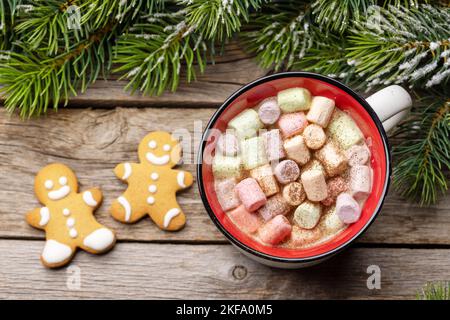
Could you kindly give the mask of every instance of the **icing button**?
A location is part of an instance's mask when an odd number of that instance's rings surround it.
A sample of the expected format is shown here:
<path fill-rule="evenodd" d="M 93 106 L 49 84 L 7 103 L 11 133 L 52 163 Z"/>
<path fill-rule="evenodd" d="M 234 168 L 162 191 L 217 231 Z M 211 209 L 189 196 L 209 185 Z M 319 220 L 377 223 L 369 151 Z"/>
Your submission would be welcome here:
<path fill-rule="evenodd" d="M 155 202 L 155 201 L 154 197 L 151 196 L 147 198 L 147 203 L 150 204 L 154 204 Z"/>
<path fill-rule="evenodd" d="M 69 230 L 69 233 L 70 237 L 75 238 L 76 238 L 78 234 L 76 229 L 72 228 Z"/>
<path fill-rule="evenodd" d="M 151 179 L 153 180 L 157 180 L 159 178 L 159 174 L 155 172 L 154 171 L 151 175 Z"/>
<path fill-rule="evenodd" d="M 148 192 L 154 193 L 158 190 L 157 189 L 156 185 L 150 185 L 148 189 L 150 191 Z"/>
<path fill-rule="evenodd" d="M 69 216 L 70 214 L 70 210 L 66 208 L 64 208 L 63 211 L 63 215 L 65 216 Z"/>
<path fill-rule="evenodd" d="M 72 218 L 68 218 L 66 223 L 69 228 L 73 227 L 75 224 L 75 220 Z"/>

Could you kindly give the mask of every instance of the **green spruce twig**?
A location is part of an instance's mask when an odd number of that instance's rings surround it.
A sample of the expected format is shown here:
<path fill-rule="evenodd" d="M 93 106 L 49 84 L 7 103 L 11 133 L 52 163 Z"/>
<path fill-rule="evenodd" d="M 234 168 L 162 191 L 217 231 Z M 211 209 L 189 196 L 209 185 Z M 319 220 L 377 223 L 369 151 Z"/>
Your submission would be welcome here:
<path fill-rule="evenodd" d="M 450 300 L 450 282 L 430 282 L 425 285 L 425 286 L 417 295 L 417 299 L 422 300 Z"/>
<path fill-rule="evenodd" d="M 449 189 L 446 174 L 450 167 L 450 95 L 434 92 L 428 96 L 420 99 L 413 108 L 410 118 L 405 121 L 394 131 L 393 136 L 401 137 L 401 142 L 393 147 L 393 157 L 395 161 L 395 166 L 393 172 L 393 185 L 400 194 L 410 199 L 417 200 L 423 205 L 429 205 L 437 202 L 438 196 Z"/>

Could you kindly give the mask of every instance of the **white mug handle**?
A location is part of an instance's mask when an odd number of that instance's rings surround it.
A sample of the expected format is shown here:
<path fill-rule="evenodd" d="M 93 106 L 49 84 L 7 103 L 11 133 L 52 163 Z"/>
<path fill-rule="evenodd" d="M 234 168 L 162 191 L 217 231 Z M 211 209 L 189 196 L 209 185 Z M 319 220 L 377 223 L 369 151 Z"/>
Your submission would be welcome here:
<path fill-rule="evenodd" d="M 388 132 L 407 116 L 412 105 L 412 99 L 409 93 L 403 88 L 397 85 L 392 85 L 381 90 L 375 93 L 366 99 L 369 104 L 375 111 L 382 123 L 385 131 Z"/>

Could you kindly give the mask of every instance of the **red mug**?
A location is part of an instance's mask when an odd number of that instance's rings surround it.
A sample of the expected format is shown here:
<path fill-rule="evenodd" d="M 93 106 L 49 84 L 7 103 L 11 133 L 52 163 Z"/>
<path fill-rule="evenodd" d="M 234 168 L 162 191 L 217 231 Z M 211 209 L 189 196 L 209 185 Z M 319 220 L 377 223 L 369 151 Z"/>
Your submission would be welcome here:
<path fill-rule="evenodd" d="M 343 250 L 364 233 L 377 216 L 380 211 L 390 183 L 391 167 L 391 160 L 389 146 L 386 133 L 407 115 L 408 111 L 412 104 L 411 97 L 402 87 L 396 85 L 385 88 L 366 99 L 363 98 L 347 86 L 336 80 L 322 75 L 304 72 L 285 72 L 264 77 L 244 86 L 229 97 L 215 113 L 207 125 L 202 138 L 197 161 L 197 178 L 200 194 L 207 212 L 214 223 L 230 242 L 245 254 L 255 260 L 267 265 L 284 268 L 299 268 L 316 264 Z M 292 249 L 276 247 L 265 245 L 253 239 L 241 231 L 232 223 L 219 204 L 214 187 L 214 180 L 210 158 L 217 140 L 217 132 L 224 132 L 230 120 L 245 109 L 254 107 L 261 101 L 269 97 L 274 96 L 281 90 L 293 87 L 302 87 L 308 89 L 313 96 L 324 96 L 335 100 L 337 107 L 349 113 L 361 130 L 366 138 L 371 138 L 371 166 L 373 170 L 373 180 L 372 191 L 364 206 L 359 220 L 334 237 L 322 243 L 306 249 Z"/>

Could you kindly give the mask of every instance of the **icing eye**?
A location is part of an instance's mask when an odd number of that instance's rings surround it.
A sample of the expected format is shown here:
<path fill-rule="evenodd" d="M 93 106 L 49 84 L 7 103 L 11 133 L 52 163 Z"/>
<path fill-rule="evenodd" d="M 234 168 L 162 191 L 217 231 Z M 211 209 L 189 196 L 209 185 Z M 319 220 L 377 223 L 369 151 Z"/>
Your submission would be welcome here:
<path fill-rule="evenodd" d="M 50 190 L 51 189 L 53 188 L 53 184 L 52 180 L 46 180 L 44 184 L 46 189 Z"/>
<path fill-rule="evenodd" d="M 171 147 L 169 144 L 165 144 L 163 147 L 163 150 L 166 151 L 170 151 Z"/>
<path fill-rule="evenodd" d="M 152 140 L 148 143 L 149 148 L 154 149 L 158 146 L 157 145 L 156 141 Z"/>
<path fill-rule="evenodd" d="M 64 176 L 63 176 L 59 178 L 59 183 L 62 185 L 66 185 L 67 183 L 67 178 Z"/>

